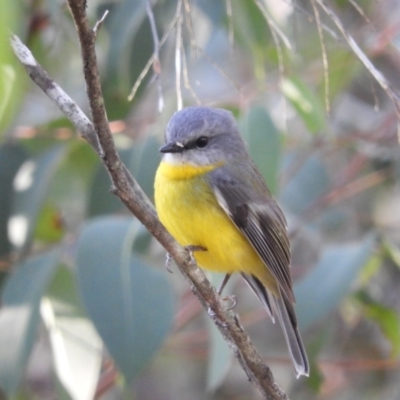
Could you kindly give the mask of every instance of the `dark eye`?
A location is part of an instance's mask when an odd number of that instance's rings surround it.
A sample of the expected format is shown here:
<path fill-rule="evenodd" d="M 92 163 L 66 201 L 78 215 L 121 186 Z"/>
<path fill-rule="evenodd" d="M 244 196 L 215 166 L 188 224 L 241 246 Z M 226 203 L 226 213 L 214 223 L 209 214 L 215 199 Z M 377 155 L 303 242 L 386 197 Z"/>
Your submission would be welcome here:
<path fill-rule="evenodd" d="M 205 148 L 208 143 L 208 138 L 206 137 L 200 137 L 196 142 L 196 146 L 199 148 Z"/>

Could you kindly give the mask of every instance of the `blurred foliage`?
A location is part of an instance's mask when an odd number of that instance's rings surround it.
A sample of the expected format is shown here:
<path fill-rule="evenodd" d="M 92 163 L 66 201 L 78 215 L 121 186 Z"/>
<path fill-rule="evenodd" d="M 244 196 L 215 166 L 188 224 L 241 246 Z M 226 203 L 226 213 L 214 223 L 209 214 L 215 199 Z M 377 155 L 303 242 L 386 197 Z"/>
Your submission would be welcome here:
<path fill-rule="evenodd" d="M 312 377 L 296 381 L 280 330 L 270 324 L 263 309 L 239 278 L 227 290 L 238 295 L 237 309 L 242 322 L 287 393 L 297 399 L 398 399 L 398 383 L 400 340 L 400 234 L 400 170 L 396 114 L 392 103 L 340 38 L 328 16 L 320 10 L 322 38 L 320 34 L 310 0 L 220 1 L 205 0 L 151 1 L 160 42 L 160 75 L 150 67 L 142 77 L 142 72 L 155 50 L 145 0 L 88 1 L 88 12 L 93 25 L 108 8 L 110 12 L 97 37 L 97 52 L 108 116 L 120 156 L 151 200 L 164 127 L 177 106 L 176 58 L 182 57 L 181 89 L 184 105 L 201 104 L 232 109 L 253 157 L 289 220 L 298 318 L 312 366 Z M 213 325 L 204 323 L 200 307 L 181 276 L 164 271 L 164 252 L 110 191 L 110 181 L 98 158 L 51 102 L 30 81 L 13 56 L 7 42 L 10 30 L 18 33 L 44 67 L 84 111 L 88 112 L 79 48 L 73 21 L 64 2 L 47 0 L 0 2 L 0 397 L 25 400 L 38 398 L 77 399 L 259 399 Z M 392 1 L 336 1 L 330 2 L 347 29 L 395 89 L 399 87 L 400 5 Z M 182 46 L 176 47 L 176 7 L 180 6 Z M 136 82 L 138 88 L 131 103 L 126 99 Z M 159 112 L 161 88 L 164 108 Z"/>

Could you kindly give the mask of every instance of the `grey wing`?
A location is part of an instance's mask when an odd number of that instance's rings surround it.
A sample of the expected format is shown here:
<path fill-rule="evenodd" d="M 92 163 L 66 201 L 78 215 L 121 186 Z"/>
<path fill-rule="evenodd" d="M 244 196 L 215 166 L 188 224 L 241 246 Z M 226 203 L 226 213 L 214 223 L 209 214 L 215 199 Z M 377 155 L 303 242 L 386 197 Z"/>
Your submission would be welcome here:
<path fill-rule="evenodd" d="M 289 268 L 290 264 L 290 249 L 285 219 L 281 210 L 273 199 L 258 173 L 254 168 L 255 175 L 248 172 L 245 181 L 236 179 L 234 175 L 223 167 L 210 173 L 210 182 L 219 204 L 240 231 L 245 235 L 276 280 L 279 287 L 279 294 L 275 296 L 270 294 L 267 289 L 255 275 L 241 273 L 243 277 L 257 296 L 262 302 L 272 317 L 277 315 L 285 336 L 297 375 L 309 375 L 309 365 L 306 353 L 297 325 L 297 321 L 293 305 L 295 301 L 292 289 L 292 285 Z M 246 169 L 240 176 L 246 175 Z M 256 186 L 250 186 L 249 182 Z"/>
<path fill-rule="evenodd" d="M 281 292 L 290 303 L 294 303 L 294 298 L 290 273 L 290 247 L 287 234 L 286 221 L 282 212 L 263 182 L 261 183 L 258 176 L 255 184 L 265 186 L 256 190 L 246 182 L 240 181 L 225 169 L 221 168 L 210 174 L 210 182 L 219 204 L 238 228 L 247 238 L 277 281 Z"/>

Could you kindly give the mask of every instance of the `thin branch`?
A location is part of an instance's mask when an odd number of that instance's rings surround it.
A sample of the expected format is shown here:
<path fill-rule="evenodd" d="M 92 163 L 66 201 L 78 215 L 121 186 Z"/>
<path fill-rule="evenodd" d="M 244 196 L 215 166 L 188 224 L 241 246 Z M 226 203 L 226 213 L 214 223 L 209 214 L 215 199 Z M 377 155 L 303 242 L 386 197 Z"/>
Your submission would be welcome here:
<path fill-rule="evenodd" d="M 292 46 L 288 38 L 287 37 L 271 17 L 265 7 L 264 3 L 260 0 L 255 0 L 255 2 L 257 6 L 260 10 L 271 29 L 275 31 L 277 35 L 278 35 L 289 50 L 291 50 Z"/>
<path fill-rule="evenodd" d="M 360 5 L 359 5 L 353 0 L 348 0 L 349 2 L 355 9 L 363 18 L 369 25 L 371 22 L 370 20 L 363 10 Z"/>
<path fill-rule="evenodd" d="M 156 24 L 151 4 L 151 0 L 147 0 L 146 5 L 146 11 L 149 19 L 153 40 L 154 46 L 153 61 L 152 63 L 157 83 L 158 93 L 158 110 L 161 114 L 164 106 L 164 102 L 161 84 L 160 80 L 161 68 L 161 64 L 159 54 L 160 44 Z"/>
<path fill-rule="evenodd" d="M 234 37 L 233 20 L 233 16 L 232 1 L 230 0 L 225 0 L 226 6 L 226 11 L 228 19 L 228 33 L 230 50 L 233 54 L 234 44 Z"/>
<path fill-rule="evenodd" d="M 148 61 L 137 79 L 128 97 L 128 101 L 132 101 L 139 87 L 150 68 L 152 66 L 155 59 L 155 54 L 154 52 Z M 180 15 L 180 10 L 179 3 L 175 14 L 173 19 L 170 24 L 166 32 L 159 43 L 159 49 L 161 49 L 165 42 L 168 37 L 172 31 Z"/>
<path fill-rule="evenodd" d="M 191 8 L 190 4 L 188 0 L 183 0 L 185 15 L 186 26 L 188 30 L 190 39 L 190 42 L 192 54 L 192 58 L 196 59 L 197 55 L 196 48 L 197 46 L 195 37 L 194 33 L 193 24 L 191 16 Z"/>
<path fill-rule="evenodd" d="M 227 311 L 220 299 L 202 271 L 198 268 L 189 253 L 176 242 L 159 221 L 153 206 L 121 161 L 116 150 L 110 130 L 104 106 L 95 51 L 95 32 L 90 26 L 85 12 L 86 0 L 68 0 L 69 5 L 77 28 L 81 49 L 84 73 L 91 112 L 93 117 L 93 126 L 89 128 L 90 132 L 96 131 L 102 150 L 99 146 L 93 145 L 94 149 L 101 157 L 104 165 L 110 176 L 114 192 L 127 207 L 145 226 L 173 257 L 179 269 L 190 283 L 193 291 L 233 351 L 249 379 L 260 391 L 266 399 L 277 400 L 288 399 L 287 395 L 283 392 L 274 380 L 271 370 L 264 363 L 240 325 L 237 316 L 231 311 Z M 47 74 L 45 80 L 36 78 L 41 76 L 43 70 L 23 44 L 12 36 L 11 41 L 12 46 L 17 48 L 16 53 L 26 67 L 30 76 L 45 93 L 49 95 L 59 108 L 67 111 L 63 102 L 58 95 L 63 93 Z M 87 124 L 88 119 L 80 112 L 68 113 L 68 117 L 76 127 Z M 79 109 L 75 104 L 74 109 Z"/>
<path fill-rule="evenodd" d="M 326 111 L 329 116 L 330 113 L 330 101 L 329 78 L 329 65 L 328 61 L 326 48 L 324 39 L 322 26 L 319 11 L 317 6 L 315 0 L 311 0 L 311 2 L 315 17 L 321 47 L 323 64 L 324 74 L 324 81 L 325 103 Z"/>
<path fill-rule="evenodd" d="M 343 36 L 354 53 L 387 94 L 394 104 L 398 118 L 400 118 L 400 95 L 392 88 L 390 84 L 381 72 L 377 69 L 366 55 L 361 49 L 357 43 L 349 33 L 343 25 L 340 19 L 332 9 L 326 4 L 324 0 L 315 0 L 321 7 L 334 23 L 342 34 Z"/>
<path fill-rule="evenodd" d="M 27 72 L 30 77 L 45 93 L 51 100 L 56 103 L 62 113 L 71 121 L 76 121 L 75 126 L 83 138 L 88 141 L 100 156 L 104 156 L 101 147 L 92 123 L 83 112 L 76 104 L 63 90 L 57 83 L 53 81 L 46 71 L 39 65 L 30 51 L 20 40 L 17 36 L 12 35 L 10 41 L 13 51 Z"/>
<path fill-rule="evenodd" d="M 193 88 L 191 84 L 190 83 L 188 71 L 186 54 L 183 48 L 182 49 L 182 61 L 183 73 L 184 85 L 185 87 L 190 93 L 197 105 L 201 105 L 201 102 Z"/>
<path fill-rule="evenodd" d="M 226 79 L 234 88 L 238 93 L 238 94 L 242 95 L 242 91 L 239 85 L 216 63 L 213 59 L 213 58 L 208 55 L 202 48 L 196 46 L 197 52 L 201 53 L 208 63 L 218 71 L 222 77 Z"/>
<path fill-rule="evenodd" d="M 271 33 L 277 52 L 278 60 L 279 80 L 279 84 L 280 88 L 282 89 L 284 77 L 284 64 L 282 47 L 279 39 L 280 37 L 277 32 L 273 25 L 271 24 L 272 20 L 264 8 L 264 6 L 257 0 L 256 4 L 263 14 Z M 287 108 L 287 104 L 286 97 L 282 94 L 283 104 L 283 118 L 285 131 L 287 131 L 287 114 L 288 116 Z M 281 93 L 283 92 L 281 89 Z"/>
<path fill-rule="evenodd" d="M 295 2 L 288 0 L 281 0 L 283 1 L 287 4 L 289 5 L 300 14 L 301 14 L 306 17 L 308 21 L 312 22 L 316 22 L 314 16 L 307 11 L 301 7 Z M 329 33 L 331 37 L 340 42 L 342 41 L 340 37 L 336 34 L 337 33 L 325 24 L 321 24 L 322 28 L 328 33 Z"/>
<path fill-rule="evenodd" d="M 93 29 L 94 32 L 97 37 L 98 32 L 107 16 L 109 14 L 109 10 L 106 10 L 100 20 L 97 21 Z"/>
<path fill-rule="evenodd" d="M 175 56 L 175 80 L 177 100 L 177 110 L 181 110 L 183 106 L 182 93 L 181 87 L 182 69 L 182 15 L 178 19 L 176 27 L 176 33 Z M 179 1 L 180 5 L 179 7 L 181 10 L 181 1 Z"/>

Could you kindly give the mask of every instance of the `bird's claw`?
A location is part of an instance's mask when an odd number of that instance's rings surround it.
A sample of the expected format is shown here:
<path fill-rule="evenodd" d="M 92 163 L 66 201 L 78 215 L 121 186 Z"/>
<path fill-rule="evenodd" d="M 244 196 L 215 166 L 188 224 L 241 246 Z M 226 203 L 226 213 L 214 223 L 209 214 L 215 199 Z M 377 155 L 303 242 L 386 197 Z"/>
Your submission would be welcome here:
<path fill-rule="evenodd" d="M 166 257 L 165 266 L 166 269 L 169 273 L 173 273 L 172 268 L 171 270 L 170 266 L 172 259 L 172 257 L 170 253 L 166 253 Z"/>
<path fill-rule="evenodd" d="M 190 260 L 191 263 L 195 262 L 195 260 L 193 254 L 194 252 L 199 251 L 207 251 L 207 248 L 203 247 L 204 246 L 194 245 L 189 245 L 184 247 L 186 251 L 187 250 L 189 252 Z"/>
<path fill-rule="evenodd" d="M 229 302 L 232 304 L 228 304 L 228 306 L 226 308 L 227 311 L 229 311 L 235 308 L 237 304 L 237 297 L 234 295 L 230 295 L 228 296 L 221 296 L 221 300 L 224 302 Z"/>

